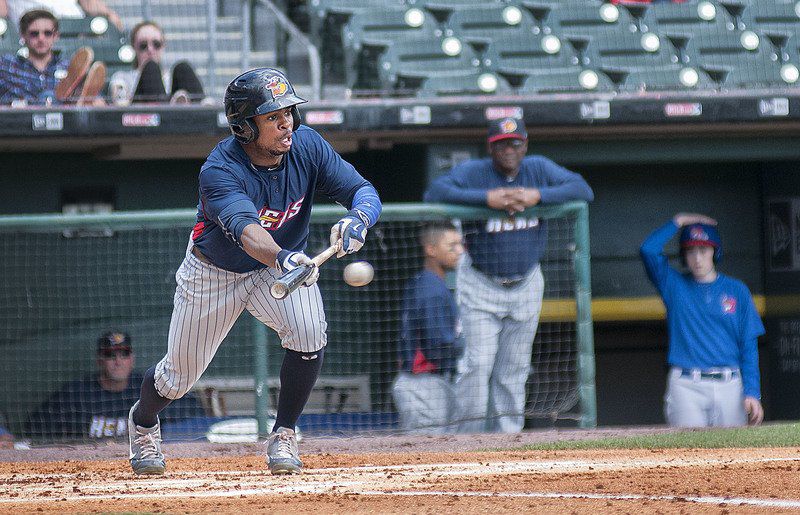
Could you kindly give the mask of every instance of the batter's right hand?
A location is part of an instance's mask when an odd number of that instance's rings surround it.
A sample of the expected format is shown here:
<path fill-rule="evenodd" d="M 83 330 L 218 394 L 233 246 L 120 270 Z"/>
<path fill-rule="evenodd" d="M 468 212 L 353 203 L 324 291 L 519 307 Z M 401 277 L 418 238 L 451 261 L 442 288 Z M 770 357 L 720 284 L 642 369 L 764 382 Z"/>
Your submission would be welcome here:
<path fill-rule="evenodd" d="M 319 276 L 319 269 L 311 260 L 308 256 L 301 252 L 293 252 L 284 249 L 279 252 L 276 261 L 277 267 L 281 272 L 285 273 L 301 266 L 308 265 L 312 266 L 314 270 L 307 280 L 303 282 L 303 286 L 307 287 L 313 285 L 317 280 Z"/>

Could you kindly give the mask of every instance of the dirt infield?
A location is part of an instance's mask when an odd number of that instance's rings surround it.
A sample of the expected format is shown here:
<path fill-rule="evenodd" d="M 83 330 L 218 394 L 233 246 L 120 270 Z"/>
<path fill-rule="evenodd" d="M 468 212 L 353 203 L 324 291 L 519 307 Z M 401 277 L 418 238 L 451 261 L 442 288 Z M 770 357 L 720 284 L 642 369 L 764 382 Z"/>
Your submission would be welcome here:
<path fill-rule="evenodd" d="M 301 444 L 306 471 L 301 476 L 269 476 L 259 445 L 167 444 L 168 472 L 164 477 L 136 478 L 130 472 L 122 445 L 0 452 L 0 512 L 111 512 L 132 511 L 184 513 L 234 512 L 337 513 L 432 513 L 527 512 L 752 513 L 800 511 L 800 448 L 695 450 L 556 451 L 465 451 L 477 448 L 506 448 L 544 437 L 582 437 L 584 432 L 566 434 L 536 433 L 508 436 L 354 438 L 345 440 L 309 439 Z"/>

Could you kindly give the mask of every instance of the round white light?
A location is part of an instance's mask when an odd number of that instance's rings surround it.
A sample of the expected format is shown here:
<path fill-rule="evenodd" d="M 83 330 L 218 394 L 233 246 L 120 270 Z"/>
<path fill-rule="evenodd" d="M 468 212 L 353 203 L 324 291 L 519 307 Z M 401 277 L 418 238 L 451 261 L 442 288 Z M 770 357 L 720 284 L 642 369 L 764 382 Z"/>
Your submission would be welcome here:
<path fill-rule="evenodd" d="M 746 31 L 741 34 L 740 41 L 744 48 L 751 51 L 757 49 L 759 45 L 759 38 L 757 34 L 752 31 Z"/>
<path fill-rule="evenodd" d="M 559 38 L 553 35 L 548 35 L 543 38 L 542 37 L 541 46 L 544 51 L 549 54 L 556 54 L 561 50 L 561 44 Z"/>
<path fill-rule="evenodd" d="M 641 38 L 641 45 L 644 50 L 648 52 L 657 52 L 660 47 L 660 41 L 659 37 L 655 34 L 651 33 L 644 33 Z"/>
<path fill-rule="evenodd" d="M 800 71 L 795 65 L 791 64 L 785 64 L 781 69 L 780 73 L 782 78 L 785 82 L 793 84 L 793 83 L 797 82 L 800 77 Z"/>
<path fill-rule="evenodd" d="M 695 68 L 687 67 L 680 70 L 679 75 L 679 79 L 682 84 L 687 87 L 693 87 L 697 85 L 699 81 L 699 75 Z"/>
<path fill-rule="evenodd" d="M 619 12 L 618 8 L 614 5 L 609 3 L 605 3 L 600 9 L 600 16 L 602 20 L 608 23 L 612 23 L 616 22 L 619 18 Z"/>
<path fill-rule="evenodd" d="M 578 79 L 581 86 L 586 89 L 594 89 L 598 86 L 599 82 L 599 77 L 594 71 L 590 70 L 585 70 L 580 73 Z"/>
<path fill-rule="evenodd" d="M 22 47 L 17 51 L 17 55 L 19 55 L 19 56 L 27 59 L 29 55 L 29 51 L 27 47 Z"/>
<path fill-rule="evenodd" d="M 108 21 L 106 18 L 99 16 L 93 18 L 90 23 L 90 29 L 93 33 L 97 35 L 101 35 L 107 32 L 109 26 Z"/>
<path fill-rule="evenodd" d="M 498 79 L 494 74 L 490 73 L 482 73 L 478 78 L 478 86 L 480 90 L 487 93 L 491 93 L 496 91 L 498 86 Z"/>
<path fill-rule="evenodd" d="M 0 36 L 4 35 L 7 31 L 8 27 L 7 21 L 4 19 L 0 18 Z"/>
<path fill-rule="evenodd" d="M 800 18 L 800 2 L 797 2 L 795 5 L 795 11 L 796 15 Z"/>
<path fill-rule="evenodd" d="M 128 63 L 132 63 L 135 57 L 135 52 L 131 45 L 126 44 L 120 47 L 118 51 L 118 56 L 120 61 Z"/>
<path fill-rule="evenodd" d="M 705 21 L 711 21 L 715 19 L 716 15 L 716 7 L 711 2 L 707 1 L 703 1 L 698 4 L 697 9 L 698 14 L 699 18 Z"/>
<path fill-rule="evenodd" d="M 511 25 L 517 25 L 521 22 L 522 16 L 522 12 L 518 7 L 514 6 L 510 6 L 505 8 L 502 12 L 502 18 L 506 24 Z"/>
<path fill-rule="evenodd" d="M 445 54 L 449 56 L 456 56 L 460 54 L 462 49 L 462 44 L 457 38 L 453 37 L 446 37 L 442 42 L 442 49 Z"/>
<path fill-rule="evenodd" d="M 425 16 L 422 10 L 418 8 L 411 8 L 406 11 L 404 16 L 404 20 L 407 25 L 414 28 L 422 26 L 425 20 Z"/>

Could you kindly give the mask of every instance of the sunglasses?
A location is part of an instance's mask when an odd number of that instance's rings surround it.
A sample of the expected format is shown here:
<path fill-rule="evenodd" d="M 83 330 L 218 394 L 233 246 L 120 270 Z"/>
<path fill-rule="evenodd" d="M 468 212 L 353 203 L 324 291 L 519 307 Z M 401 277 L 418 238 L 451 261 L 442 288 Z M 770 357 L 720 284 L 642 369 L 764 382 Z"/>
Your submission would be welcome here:
<path fill-rule="evenodd" d="M 163 41 L 157 40 L 150 41 L 141 41 L 137 46 L 138 50 L 142 51 L 146 51 L 149 45 L 156 50 L 160 50 L 164 45 Z"/>
<path fill-rule="evenodd" d="M 101 351 L 100 355 L 104 359 L 110 359 L 108 360 L 114 359 L 119 356 L 126 358 L 130 357 L 133 352 L 129 349 L 123 349 L 121 350 L 107 350 Z"/>
<path fill-rule="evenodd" d="M 35 30 L 31 30 L 27 32 L 28 37 L 33 38 L 37 38 L 41 35 L 43 34 L 46 38 L 51 38 L 55 35 L 55 31 L 53 30 L 47 30 L 43 31 Z"/>
<path fill-rule="evenodd" d="M 520 148 L 524 145 L 525 141 L 518 139 L 505 139 L 492 143 L 492 147 L 499 148 L 503 148 L 509 146 L 516 149 Z"/>

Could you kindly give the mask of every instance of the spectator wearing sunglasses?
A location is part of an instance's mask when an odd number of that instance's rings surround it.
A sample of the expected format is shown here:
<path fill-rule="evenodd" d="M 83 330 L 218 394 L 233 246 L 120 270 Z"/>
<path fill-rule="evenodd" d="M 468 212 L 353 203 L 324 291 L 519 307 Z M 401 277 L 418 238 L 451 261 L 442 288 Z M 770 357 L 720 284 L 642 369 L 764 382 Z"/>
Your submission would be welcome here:
<path fill-rule="evenodd" d="M 0 0 L 0 17 L 6 18 L 11 23 L 17 23 L 25 12 L 35 9 L 41 9 L 49 11 L 58 18 L 82 18 L 100 16 L 105 17 L 121 31 L 123 30 L 123 24 L 119 15 L 101 0 Z"/>
<path fill-rule="evenodd" d="M 131 407 L 139 397 L 142 374 L 134 371 L 135 359 L 130 337 L 126 332 L 110 331 L 101 335 L 97 342 L 96 371 L 77 380 L 66 383 L 39 407 L 29 418 L 26 433 L 32 439 L 49 441 L 74 439 L 91 440 L 127 438 L 127 415 Z M 203 416 L 204 412 L 197 398 L 190 394 L 175 402 L 161 415 L 165 425 L 175 420 Z"/>
<path fill-rule="evenodd" d="M 171 71 L 162 69 L 162 59 L 166 43 L 163 31 L 157 23 L 150 21 L 144 21 L 134 26 L 131 32 L 131 43 L 135 52 L 134 69 L 115 72 L 110 81 L 110 90 L 112 98 L 116 104 L 158 102 L 169 102 L 175 104 L 183 104 L 202 101 L 204 95 L 202 85 L 191 65 L 185 61 L 180 61 L 175 64 Z"/>
<path fill-rule="evenodd" d="M 103 101 L 98 96 L 105 82 L 106 72 L 105 65 L 100 62 L 94 62 L 94 53 L 90 47 L 80 47 L 69 61 L 57 51 L 53 47 L 59 36 L 59 26 L 57 18 L 50 12 L 45 10 L 32 10 L 25 13 L 20 19 L 19 26 L 20 33 L 25 46 L 22 52 L 15 54 L 7 54 L 0 57 L 0 104 L 22 107 L 28 105 L 48 105 L 74 102 L 80 105 L 93 105 Z"/>

